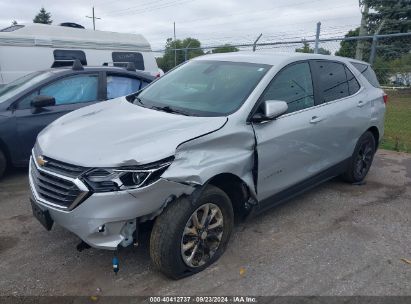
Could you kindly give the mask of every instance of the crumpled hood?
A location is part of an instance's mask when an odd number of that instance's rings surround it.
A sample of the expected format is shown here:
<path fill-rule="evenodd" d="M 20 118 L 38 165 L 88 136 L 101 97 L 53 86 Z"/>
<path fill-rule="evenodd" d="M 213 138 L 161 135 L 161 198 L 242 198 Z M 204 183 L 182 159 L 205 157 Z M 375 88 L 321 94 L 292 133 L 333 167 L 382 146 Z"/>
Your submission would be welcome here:
<path fill-rule="evenodd" d="M 119 99 L 103 102 L 74 111 L 58 119 L 43 130 L 39 135 L 37 141 L 42 154 L 51 158 L 72 164 L 89 167 L 113 167 L 134 165 L 150 163 L 174 155 L 177 146 L 186 141 L 221 128 L 228 118 L 222 117 L 193 117 L 174 114 L 145 108 L 127 102 L 124 97 Z"/>

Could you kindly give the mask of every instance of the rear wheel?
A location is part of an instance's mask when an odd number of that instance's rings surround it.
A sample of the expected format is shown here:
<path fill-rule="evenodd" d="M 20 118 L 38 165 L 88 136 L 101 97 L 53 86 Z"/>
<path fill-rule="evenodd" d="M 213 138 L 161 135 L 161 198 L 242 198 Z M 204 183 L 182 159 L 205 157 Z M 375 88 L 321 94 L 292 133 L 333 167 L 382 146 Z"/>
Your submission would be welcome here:
<path fill-rule="evenodd" d="M 172 203 L 165 210 L 156 220 L 151 234 L 150 245 L 150 254 L 153 262 L 157 268 L 169 277 L 176 279 L 196 273 L 203 270 L 219 258 L 225 250 L 227 244 L 233 227 L 234 217 L 232 206 L 229 197 L 220 189 L 214 186 L 208 185 L 204 191 L 194 204 L 188 198 L 181 198 Z"/>
<path fill-rule="evenodd" d="M 3 151 L 1 149 L 0 151 L 0 178 L 2 178 L 7 167 L 7 160 L 5 155 Z"/>
<path fill-rule="evenodd" d="M 362 135 L 358 141 L 346 172 L 343 174 L 343 178 L 348 182 L 353 183 L 357 183 L 363 181 L 367 174 L 370 168 L 375 154 L 376 144 L 374 136 L 371 132 L 367 131 Z"/>

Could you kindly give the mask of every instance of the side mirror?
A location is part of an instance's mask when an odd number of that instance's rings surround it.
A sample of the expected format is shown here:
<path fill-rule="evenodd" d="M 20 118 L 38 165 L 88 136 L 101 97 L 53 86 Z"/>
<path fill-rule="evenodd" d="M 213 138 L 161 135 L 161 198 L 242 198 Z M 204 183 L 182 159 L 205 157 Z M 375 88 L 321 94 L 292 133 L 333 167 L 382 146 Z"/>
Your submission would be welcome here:
<path fill-rule="evenodd" d="M 260 122 L 272 120 L 276 119 L 278 117 L 287 112 L 288 108 L 288 107 L 287 103 L 283 101 L 273 100 L 265 100 L 260 106 L 260 111 L 254 115 L 252 120 L 255 122 Z"/>
<path fill-rule="evenodd" d="M 54 106 L 55 104 L 55 98 L 51 96 L 40 95 L 35 97 L 34 97 L 32 101 L 31 102 L 31 106 L 37 109 L 49 106 Z"/>

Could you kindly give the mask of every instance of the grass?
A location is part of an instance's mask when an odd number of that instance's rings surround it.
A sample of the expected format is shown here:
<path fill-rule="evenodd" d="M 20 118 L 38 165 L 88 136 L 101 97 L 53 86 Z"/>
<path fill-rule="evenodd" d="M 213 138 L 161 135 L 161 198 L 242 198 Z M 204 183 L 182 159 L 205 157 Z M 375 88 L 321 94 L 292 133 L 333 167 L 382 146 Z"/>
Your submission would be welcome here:
<path fill-rule="evenodd" d="M 387 108 L 385 120 L 385 128 L 383 140 L 381 144 L 381 148 L 386 149 L 411 153 L 411 93 L 403 94 L 398 94 L 387 91 L 389 96 L 389 100 L 387 104 Z"/>

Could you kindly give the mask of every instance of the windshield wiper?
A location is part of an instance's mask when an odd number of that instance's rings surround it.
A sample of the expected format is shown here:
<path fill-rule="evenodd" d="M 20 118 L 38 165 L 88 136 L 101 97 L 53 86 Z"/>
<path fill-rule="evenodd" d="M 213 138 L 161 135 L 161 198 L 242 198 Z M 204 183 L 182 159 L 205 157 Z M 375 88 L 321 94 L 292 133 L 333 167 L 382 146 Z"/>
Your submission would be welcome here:
<path fill-rule="evenodd" d="M 150 108 L 153 109 L 163 111 L 169 113 L 173 113 L 188 116 L 193 116 L 193 115 L 183 111 L 176 109 L 172 108 L 169 106 L 165 106 L 161 107 L 159 106 L 154 106 Z"/>

